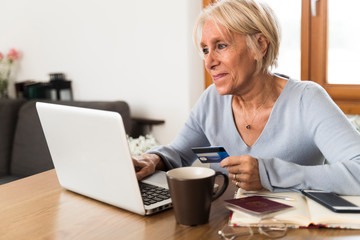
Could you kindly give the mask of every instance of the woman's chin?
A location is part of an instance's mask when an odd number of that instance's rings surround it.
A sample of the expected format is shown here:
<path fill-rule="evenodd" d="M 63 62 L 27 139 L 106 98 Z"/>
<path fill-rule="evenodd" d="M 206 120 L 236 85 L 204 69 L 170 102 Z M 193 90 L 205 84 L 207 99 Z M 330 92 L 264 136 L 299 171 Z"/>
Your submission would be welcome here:
<path fill-rule="evenodd" d="M 215 85 L 216 89 L 219 95 L 228 95 L 229 94 L 229 90 L 228 89 L 224 87 L 220 87 L 216 86 L 216 83 Z"/>

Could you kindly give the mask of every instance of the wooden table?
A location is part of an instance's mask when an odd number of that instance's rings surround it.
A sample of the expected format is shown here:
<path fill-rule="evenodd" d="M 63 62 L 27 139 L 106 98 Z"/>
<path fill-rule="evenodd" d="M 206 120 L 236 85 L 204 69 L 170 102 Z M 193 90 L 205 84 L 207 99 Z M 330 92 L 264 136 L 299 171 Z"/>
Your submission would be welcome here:
<path fill-rule="evenodd" d="M 229 213 L 223 205 L 223 200 L 233 196 L 235 187 L 231 185 L 222 197 L 215 201 L 212 206 L 209 223 L 194 227 L 180 225 L 176 223 L 172 209 L 152 216 L 143 217 L 106 204 L 102 203 L 63 189 L 59 184 L 54 169 L 36 175 L 0 186 L 0 239 L 10 240 L 15 239 L 99 239 L 103 240 L 112 239 L 149 239 L 153 240 L 170 239 L 219 239 L 217 233 L 227 221 Z M 290 229 L 284 239 L 322 239 L 326 237 L 333 239 L 360 239 L 360 230 L 304 229 Z M 261 235 L 256 234 L 250 239 L 267 239 Z"/>

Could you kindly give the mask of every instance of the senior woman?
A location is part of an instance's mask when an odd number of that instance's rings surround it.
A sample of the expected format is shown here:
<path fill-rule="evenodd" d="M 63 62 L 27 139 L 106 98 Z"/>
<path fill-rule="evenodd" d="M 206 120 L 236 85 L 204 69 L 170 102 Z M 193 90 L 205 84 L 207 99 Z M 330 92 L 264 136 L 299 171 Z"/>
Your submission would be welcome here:
<path fill-rule="evenodd" d="M 311 81 L 298 81 L 270 73 L 270 68 L 276 64 L 279 48 L 279 28 L 272 10 L 264 4 L 249 0 L 223 0 L 203 10 L 195 26 L 194 38 L 204 57 L 206 69 L 212 77 L 214 84 L 206 89 L 192 110 L 189 117 L 181 131 L 171 144 L 151 149 L 148 153 L 134 158 L 138 180 L 152 173 L 157 169 L 168 169 L 191 165 L 196 159 L 191 147 L 208 146 L 223 146 L 230 156 L 217 164 L 211 164 L 212 169 L 225 171 L 237 186 L 247 190 L 259 190 L 265 188 L 271 191 L 280 191 L 286 189 L 314 189 L 331 191 L 341 194 L 360 194 L 360 136 L 322 87 Z"/>

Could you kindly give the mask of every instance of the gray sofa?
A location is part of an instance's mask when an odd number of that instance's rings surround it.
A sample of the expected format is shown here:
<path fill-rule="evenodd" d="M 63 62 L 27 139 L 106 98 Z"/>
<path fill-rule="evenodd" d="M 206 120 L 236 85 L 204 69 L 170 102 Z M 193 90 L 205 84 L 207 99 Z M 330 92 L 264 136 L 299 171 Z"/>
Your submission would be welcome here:
<path fill-rule="evenodd" d="M 45 171 L 54 168 L 50 155 L 35 107 L 36 100 L 26 100 L 0 99 L 0 184 L 2 184 L 21 178 Z M 42 102 L 50 102 L 60 104 L 97 109 L 114 111 L 120 113 L 124 121 L 125 128 L 128 135 L 135 137 L 142 133 L 141 130 L 146 121 L 137 119 L 131 119 L 130 110 L 128 104 L 123 101 L 110 101 L 106 102 L 96 101 L 91 102 L 81 101 L 54 101 L 38 100 Z M 147 123 L 153 124 L 151 121 Z"/>

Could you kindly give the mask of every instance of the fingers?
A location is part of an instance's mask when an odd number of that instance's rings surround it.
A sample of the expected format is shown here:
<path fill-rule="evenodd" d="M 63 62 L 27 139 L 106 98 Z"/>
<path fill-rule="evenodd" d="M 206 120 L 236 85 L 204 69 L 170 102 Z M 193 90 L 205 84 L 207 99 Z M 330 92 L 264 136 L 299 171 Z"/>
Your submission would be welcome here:
<path fill-rule="evenodd" d="M 259 172 L 257 159 L 250 156 L 245 155 L 243 156 L 233 157 L 229 157 L 225 159 L 221 162 L 221 166 L 225 166 L 229 173 L 229 177 L 236 186 L 245 190 L 258 190 L 262 189 L 262 187 Z"/>
<path fill-rule="evenodd" d="M 140 180 L 152 174 L 154 172 L 151 172 L 149 168 L 143 168 L 138 171 L 136 171 L 136 174 L 137 180 Z"/>
<path fill-rule="evenodd" d="M 234 175 L 237 176 L 232 178 L 232 182 L 235 184 L 237 182 L 250 182 L 254 181 L 254 178 L 252 177 L 253 175 L 246 174 L 240 173 Z M 234 176 L 233 174 L 232 176 Z"/>
<path fill-rule="evenodd" d="M 138 168 L 140 169 L 146 166 L 147 164 L 148 166 L 148 164 L 145 159 L 141 158 L 141 156 L 136 156 L 132 158 L 134 166 L 136 167 L 134 168 Z"/>
<path fill-rule="evenodd" d="M 138 180 L 140 180 L 147 176 L 148 176 L 154 173 L 156 168 L 156 164 L 158 163 L 158 157 L 153 154 L 142 154 L 144 155 L 136 156 L 132 157 L 134 167 L 136 172 L 136 176 Z"/>
<path fill-rule="evenodd" d="M 254 160 L 258 161 L 256 159 L 248 155 L 244 155 L 240 156 L 231 156 L 226 158 L 220 162 L 220 166 L 224 168 L 238 165 L 245 165 L 245 164 L 253 162 Z"/>
<path fill-rule="evenodd" d="M 244 190 L 249 191 L 255 191 L 263 189 L 263 186 L 261 185 L 261 181 L 257 180 L 249 182 L 243 181 L 236 181 L 232 180 L 232 182 L 236 187 L 241 188 Z"/>

